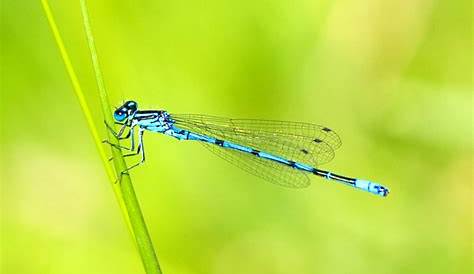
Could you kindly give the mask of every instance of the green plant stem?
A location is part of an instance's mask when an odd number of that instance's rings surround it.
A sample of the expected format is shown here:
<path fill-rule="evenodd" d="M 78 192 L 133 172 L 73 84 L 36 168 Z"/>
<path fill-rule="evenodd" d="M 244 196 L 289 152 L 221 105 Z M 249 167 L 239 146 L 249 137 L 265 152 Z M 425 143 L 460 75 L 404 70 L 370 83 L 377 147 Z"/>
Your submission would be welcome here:
<path fill-rule="evenodd" d="M 120 176 L 121 171 L 125 170 L 127 166 L 120 149 L 112 149 L 113 161 L 115 171 L 115 175 L 109 163 L 96 126 L 92 118 L 91 112 L 86 101 L 77 77 L 59 32 L 47 0 L 41 0 L 45 13 L 69 75 L 73 85 L 74 90 L 84 114 L 95 143 L 107 173 L 109 179 L 113 185 L 115 195 L 118 201 L 125 220 L 134 239 L 146 272 L 150 274 L 162 274 L 161 270 L 137 199 L 135 194 L 130 176 L 127 174 Z M 88 42 L 93 65 L 97 82 L 104 119 L 109 125 L 113 126 L 114 122 L 111 116 L 111 109 L 109 103 L 108 98 L 98 60 L 88 14 L 85 0 L 80 0 L 84 26 Z M 117 144 L 118 140 L 108 131 L 108 139 L 112 144 Z M 120 183 L 117 183 L 117 178 L 120 178 Z"/>

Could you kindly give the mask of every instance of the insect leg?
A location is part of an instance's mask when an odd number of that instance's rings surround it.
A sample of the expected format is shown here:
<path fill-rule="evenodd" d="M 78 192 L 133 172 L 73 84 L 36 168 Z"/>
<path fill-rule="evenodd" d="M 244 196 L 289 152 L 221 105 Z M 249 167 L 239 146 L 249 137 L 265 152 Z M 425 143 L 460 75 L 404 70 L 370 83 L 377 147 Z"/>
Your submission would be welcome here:
<path fill-rule="evenodd" d="M 134 126 L 135 128 L 136 124 L 132 124 L 128 133 L 127 136 L 122 138 L 123 139 L 130 138 L 131 142 L 131 143 L 130 147 L 127 147 L 116 144 L 111 143 L 107 140 L 101 141 L 104 143 L 106 143 L 110 145 L 115 148 L 118 148 L 130 151 L 134 151 L 135 149 Z M 133 153 L 129 154 L 123 155 L 123 157 L 134 156 L 132 155 L 136 155 L 139 153 Z M 112 157 L 108 159 L 110 160 L 109 161 L 113 160 L 113 157 Z"/>
<path fill-rule="evenodd" d="M 124 155 L 124 157 L 134 156 L 140 154 L 141 151 L 141 160 L 137 163 L 129 167 L 123 171 L 122 170 L 121 174 L 125 174 L 132 169 L 144 163 L 145 161 L 145 152 L 144 148 L 143 137 L 144 129 L 142 129 L 140 128 L 138 133 L 139 137 L 138 143 L 137 150 L 136 152 Z"/>
<path fill-rule="evenodd" d="M 133 128 L 131 123 L 120 123 L 116 122 L 114 123 L 122 125 L 118 132 L 114 132 L 116 131 L 105 121 L 104 122 L 107 128 L 114 136 L 120 140 L 129 138 L 130 136 L 130 132 L 132 129 Z M 127 133 L 125 137 L 122 136 L 125 131 L 126 127 L 130 127 L 130 129 L 128 133 Z"/>

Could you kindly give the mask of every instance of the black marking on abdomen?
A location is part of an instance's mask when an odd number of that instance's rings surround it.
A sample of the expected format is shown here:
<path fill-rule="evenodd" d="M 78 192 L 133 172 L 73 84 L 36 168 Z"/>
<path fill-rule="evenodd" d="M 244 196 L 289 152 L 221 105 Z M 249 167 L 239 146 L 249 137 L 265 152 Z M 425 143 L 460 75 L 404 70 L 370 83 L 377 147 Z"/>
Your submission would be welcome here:
<path fill-rule="evenodd" d="M 311 172 L 315 175 L 321 176 L 324 177 L 327 175 L 327 172 L 319 170 L 320 169 L 314 168 L 313 169 Z"/>
<path fill-rule="evenodd" d="M 296 162 L 292 161 L 288 161 L 287 165 L 294 168 L 296 167 Z"/>
<path fill-rule="evenodd" d="M 260 151 L 258 150 L 252 149 L 251 154 L 258 156 L 260 156 L 260 153 L 259 155 Z"/>
<path fill-rule="evenodd" d="M 219 139 L 216 139 L 215 142 L 215 144 L 223 147 L 224 143 L 224 141 Z"/>
<path fill-rule="evenodd" d="M 320 170 L 316 168 L 313 168 L 313 170 L 311 172 L 315 175 L 326 178 L 327 179 L 335 180 L 341 182 L 355 186 L 356 179 L 355 178 L 351 178 L 336 174 L 328 172 L 329 171 Z"/>

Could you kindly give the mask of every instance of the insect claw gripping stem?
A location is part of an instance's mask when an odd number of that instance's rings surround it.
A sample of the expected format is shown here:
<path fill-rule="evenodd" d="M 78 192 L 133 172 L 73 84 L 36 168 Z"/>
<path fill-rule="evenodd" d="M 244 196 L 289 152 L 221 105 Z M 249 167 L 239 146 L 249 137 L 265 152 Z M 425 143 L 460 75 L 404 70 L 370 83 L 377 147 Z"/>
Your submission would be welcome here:
<path fill-rule="evenodd" d="M 122 146 L 118 144 L 114 144 L 107 140 L 103 140 L 102 142 L 111 145 L 112 147 L 124 149 L 130 151 L 134 151 L 135 147 L 134 137 L 134 133 L 133 129 L 135 125 L 129 125 L 126 123 L 121 123 L 115 122 L 115 124 L 118 124 L 123 125 L 118 133 L 115 132 L 113 128 L 109 126 L 107 122 L 104 119 L 104 122 L 109 131 L 111 132 L 116 139 L 121 140 L 127 139 L 129 138 L 131 139 L 131 143 L 130 147 L 128 147 Z M 129 130 L 126 135 L 122 137 L 124 131 L 126 127 L 127 127 L 130 126 Z M 109 161 L 113 159 L 113 157 L 109 159 Z"/>
<path fill-rule="evenodd" d="M 116 181 L 113 183 L 116 184 L 118 183 L 121 182 L 123 175 L 129 175 L 129 173 L 127 172 L 121 172 L 118 177 Z"/>
<path fill-rule="evenodd" d="M 103 140 L 102 143 L 108 144 L 113 147 L 118 149 L 118 148 L 130 151 L 134 151 L 134 145 L 133 142 L 131 148 L 123 146 L 111 143 L 107 140 Z M 139 152 L 133 152 L 135 153 L 131 153 L 123 155 L 123 157 L 135 156 L 138 155 Z M 108 160 L 108 161 L 112 161 L 114 157 L 110 157 Z"/>
<path fill-rule="evenodd" d="M 140 129 L 138 133 L 139 135 L 139 141 L 136 152 L 134 149 L 133 133 L 132 133 L 132 137 L 131 141 L 132 143 L 130 148 L 110 143 L 108 140 L 104 140 L 103 143 L 106 143 L 112 146 L 112 147 L 125 149 L 134 152 L 127 154 L 123 155 L 123 157 L 127 157 L 136 156 L 141 153 L 142 158 L 141 159 L 138 163 L 136 163 L 122 171 L 120 173 L 119 177 L 115 183 L 120 182 L 123 175 L 127 174 L 128 176 L 130 170 L 144 163 L 145 161 L 145 153 L 143 143 L 143 136 L 144 130 Z M 131 131 L 133 132 L 133 128 Z"/>
<path fill-rule="evenodd" d="M 115 183 L 117 183 L 121 181 L 123 175 L 129 175 L 129 171 L 134 168 L 144 163 L 144 157 L 141 161 L 135 164 L 120 172 L 120 174 Z M 136 155 L 138 154 L 133 154 Z M 133 155 L 128 155 L 131 156 Z M 124 156 L 125 158 L 125 155 Z"/>
<path fill-rule="evenodd" d="M 124 149 L 127 150 L 131 151 L 134 149 L 130 148 L 116 144 L 114 144 L 110 142 L 107 140 L 103 140 L 102 143 L 108 144 L 113 147 L 116 148 Z"/>

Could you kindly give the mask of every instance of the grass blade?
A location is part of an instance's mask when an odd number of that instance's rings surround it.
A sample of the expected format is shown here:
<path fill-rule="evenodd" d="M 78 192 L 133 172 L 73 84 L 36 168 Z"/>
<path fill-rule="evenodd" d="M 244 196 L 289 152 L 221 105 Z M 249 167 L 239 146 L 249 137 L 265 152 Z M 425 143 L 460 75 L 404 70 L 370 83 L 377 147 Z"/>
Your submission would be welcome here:
<path fill-rule="evenodd" d="M 135 194 L 130 176 L 128 174 L 121 176 L 121 183 L 116 183 L 118 176 L 121 171 L 126 169 L 126 163 L 120 149 L 112 149 L 113 161 L 115 173 L 108 161 L 107 156 L 89 107 L 63 42 L 47 0 L 41 0 L 43 8 L 49 23 L 50 27 L 64 63 L 80 105 L 95 143 L 109 179 L 113 186 L 114 192 L 130 232 L 134 239 L 146 272 L 153 274 L 162 274 L 161 270 L 137 199 Z M 89 17 L 85 0 L 80 0 L 84 26 L 87 38 L 100 96 L 101 105 L 104 116 L 104 120 L 110 125 L 114 124 L 111 115 L 111 110 L 109 102 L 98 60 L 97 54 L 91 29 Z M 108 133 L 108 138 L 111 143 L 119 142 Z"/>

